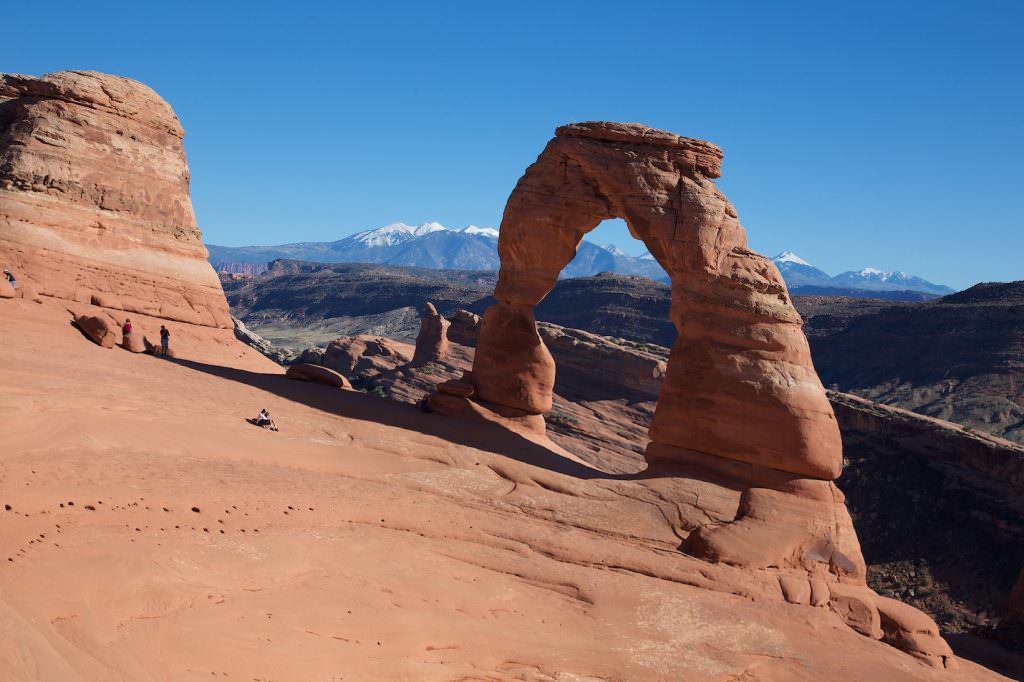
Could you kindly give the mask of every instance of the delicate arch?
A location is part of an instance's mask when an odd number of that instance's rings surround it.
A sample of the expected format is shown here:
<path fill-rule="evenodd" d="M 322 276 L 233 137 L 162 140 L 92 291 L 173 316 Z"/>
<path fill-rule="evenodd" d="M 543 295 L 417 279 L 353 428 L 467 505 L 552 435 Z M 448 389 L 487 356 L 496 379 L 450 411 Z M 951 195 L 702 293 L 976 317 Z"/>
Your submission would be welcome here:
<path fill-rule="evenodd" d="M 711 179 L 719 177 L 723 152 L 713 144 L 634 124 L 591 122 L 563 126 L 521 178 L 507 201 L 499 235 L 500 275 L 494 295 L 498 302 L 485 313 L 471 377 L 479 399 L 525 414 L 542 414 L 550 410 L 555 366 L 536 330 L 532 309 L 552 289 L 562 268 L 572 259 L 583 236 L 605 219 L 621 217 L 670 275 L 672 286 L 671 318 L 679 331 L 652 426 L 648 460 L 683 460 L 693 451 L 830 481 L 840 475 L 841 439 L 828 398 L 812 365 L 808 344 L 780 273 L 769 260 L 750 250 L 735 210 Z"/>

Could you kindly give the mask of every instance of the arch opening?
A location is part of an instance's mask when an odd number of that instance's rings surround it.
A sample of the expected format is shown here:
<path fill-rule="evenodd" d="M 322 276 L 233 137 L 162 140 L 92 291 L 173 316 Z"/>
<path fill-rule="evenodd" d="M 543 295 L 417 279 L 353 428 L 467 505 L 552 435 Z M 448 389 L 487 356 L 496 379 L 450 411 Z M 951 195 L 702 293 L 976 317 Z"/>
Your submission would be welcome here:
<path fill-rule="evenodd" d="M 646 247 L 643 240 L 633 234 L 625 220 L 616 217 L 612 217 L 601 222 L 584 235 L 573 258 L 562 270 L 559 275 L 560 279 L 592 276 L 607 272 L 625 275 L 637 275 L 665 283 L 669 281 L 668 275 Z"/>

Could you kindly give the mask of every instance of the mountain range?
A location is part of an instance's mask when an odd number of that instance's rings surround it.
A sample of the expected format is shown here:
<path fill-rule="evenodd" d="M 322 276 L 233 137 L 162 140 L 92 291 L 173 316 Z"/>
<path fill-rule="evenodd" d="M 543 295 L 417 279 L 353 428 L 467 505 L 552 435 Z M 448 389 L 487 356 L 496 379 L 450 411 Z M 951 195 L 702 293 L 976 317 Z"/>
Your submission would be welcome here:
<path fill-rule="evenodd" d="M 497 250 L 498 233 L 496 229 L 471 225 L 461 229 L 451 229 L 433 221 L 416 226 L 395 222 L 376 229 L 363 231 L 334 242 L 305 242 L 271 246 L 254 246 L 232 247 L 208 245 L 209 258 L 218 271 L 257 274 L 264 272 L 269 262 L 278 259 L 286 259 L 334 263 L 356 262 L 440 269 L 497 270 L 500 263 Z M 660 281 L 667 281 L 667 275 L 652 257 L 632 257 L 613 245 L 603 246 L 585 240 L 581 245 L 574 260 L 563 270 L 562 277 L 588 276 L 601 272 L 642 275 Z"/>
<path fill-rule="evenodd" d="M 331 242 L 303 242 L 271 246 L 249 246 L 235 247 L 208 245 L 209 259 L 218 271 L 260 275 L 271 261 L 281 259 L 334 263 L 367 263 L 425 268 L 496 271 L 500 264 L 497 248 L 499 230 L 472 225 L 459 229 L 452 229 L 434 221 L 416 226 L 395 222 L 376 229 L 362 231 L 340 240 Z M 951 293 L 955 290 L 903 272 L 886 272 L 871 267 L 831 276 L 787 250 L 773 259 L 790 289 L 797 294 L 920 300 Z M 632 256 L 613 244 L 603 245 L 584 240 L 575 257 L 562 272 L 562 277 L 585 277 L 604 272 L 644 276 L 656 281 L 668 282 L 669 277 L 648 251 L 640 256 Z"/>
<path fill-rule="evenodd" d="M 901 271 L 885 271 L 869 267 L 856 271 L 848 271 L 832 276 L 809 263 L 791 251 L 785 251 L 772 259 L 792 292 L 798 294 L 823 294 L 842 295 L 837 290 L 856 290 L 864 292 L 914 292 L 938 296 L 954 293 L 956 289 L 943 285 L 936 285 L 921 278 Z M 806 288 L 835 290 L 830 292 L 805 291 Z"/>

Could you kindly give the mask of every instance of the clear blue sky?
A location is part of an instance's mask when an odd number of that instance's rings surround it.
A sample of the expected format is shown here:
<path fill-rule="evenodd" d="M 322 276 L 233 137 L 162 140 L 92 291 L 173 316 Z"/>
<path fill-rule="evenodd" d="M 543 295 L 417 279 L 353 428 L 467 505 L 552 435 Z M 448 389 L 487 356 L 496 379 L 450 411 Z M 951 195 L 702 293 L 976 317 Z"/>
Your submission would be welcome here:
<path fill-rule="evenodd" d="M 783 2 L 561 3 L 550 0 L 540 3 L 430 3 L 322 3 L 276 3 L 258 9 L 247 3 L 47 3 L 45 12 L 24 1 L 4 5 L 0 70 L 33 74 L 69 68 L 92 69 L 129 76 L 151 85 L 172 104 L 184 124 L 198 220 L 208 242 L 231 245 L 334 239 L 395 220 L 497 226 L 508 192 L 560 123 L 595 119 L 635 121 L 719 143 L 727 153 L 720 186 L 736 205 L 754 248 L 769 255 L 788 248 L 832 274 L 865 266 L 906 270 L 936 282 L 963 288 L 979 280 L 1024 279 L 1024 3 L 1018 1 L 938 2 Z M 641 249 L 619 224 L 600 227 L 593 239 L 616 241 L 635 254 Z"/>

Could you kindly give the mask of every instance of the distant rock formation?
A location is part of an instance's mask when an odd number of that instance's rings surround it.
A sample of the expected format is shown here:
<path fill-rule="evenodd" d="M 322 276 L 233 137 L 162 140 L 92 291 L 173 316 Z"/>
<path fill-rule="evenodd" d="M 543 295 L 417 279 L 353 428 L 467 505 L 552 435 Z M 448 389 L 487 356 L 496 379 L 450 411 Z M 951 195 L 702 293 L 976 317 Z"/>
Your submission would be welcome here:
<path fill-rule="evenodd" d="M 639 344 L 630 344 L 583 331 L 546 323 L 538 323 L 538 333 L 557 363 L 559 380 L 571 379 L 573 384 L 585 384 L 591 392 L 640 400 L 657 400 L 666 372 L 666 362 L 661 356 L 648 352 Z"/>
<path fill-rule="evenodd" d="M 14 74 L 0 75 L 0 264 L 17 271 L 18 280 L 44 296 L 207 327 L 229 329 L 232 325 L 221 286 L 206 256 L 189 197 L 189 173 L 182 145 L 183 131 L 172 109 L 150 88 L 129 79 L 86 71 L 62 71 L 37 78 Z"/>
<path fill-rule="evenodd" d="M 1024 444 L 1024 403 L 1021 386 L 1022 358 L 1024 354 L 1024 282 L 981 284 L 938 300 L 919 304 L 884 304 L 880 302 L 809 298 L 798 302 L 806 322 L 805 328 L 822 381 L 830 387 L 935 417 L 960 423 Z"/>
<path fill-rule="evenodd" d="M 447 333 L 449 322 L 439 314 L 431 302 L 426 302 L 422 311 L 420 331 L 416 341 L 415 352 L 412 362 L 415 367 L 429 362 L 443 359 L 447 351 L 448 340 Z"/>
<path fill-rule="evenodd" d="M 240 320 L 232 316 L 231 318 L 234 325 L 234 332 L 236 339 L 248 345 L 275 362 L 279 364 L 286 364 L 295 359 L 296 354 L 286 349 L 279 348 L 251 330 Z"/>
<path fill-rule="evenodd" d="M 559 273 L 572 259 L 584 235 L 606 219 L 621 218 L 669 274 L 672 285 L 670 317 L 678 330 L 651 428 L 646 456 L 652 475 L 674 476 L 680 499 L 703 498 L 709 486 L 740 493 L 734 514 L 720 523 L 709 520 L 724 511 L 698 500 L 699 515 L 680 519 L 688 533 L 681 547 L 687 554 L 712 562 L 762 571 L 779 570 L 780 598 L 795 604 L 827 605 L 857 632 L 898 646 L 938 667 L 953 667 L 953 654 L 927 616 L 910 607 L 892 608 L 866 587 L 866 568 L 843 496 L 833 482 L 842 471 L 842 445 L 836 419 L 811 360 L 809 347 L 782 277 L 770 260 L 750 250 L 735 210 L 712 181 L 720 175 L 722 152 L 716 145 L 635 124 L 592 122 L 562 126 L 517 184 L 506 204 L 498 244 L 501 266 L 493 304 L 484 314 L 471 373 L 466 376 L 476 393 L 469 399 L 444 391 L 431 395 L 428 406 L 439 412 L 460 415 L 491 413 L 529 432 L 552 406 L 556 364 L 538 331 L 533 309 L 555 286 Z"/>
<path fill-rule="evenodd" d="M 383 337 L 363 336 L 347 336 L 337 338 L 328 345 L 319 364 L 335 370 L 350 378 L 360 376 L 375 375 L 409 363 L 413 354 L 409 346 Z"/>
<path fill-rule="evenodd" d="M 466 346 L 476 346 L 482 320 L 480 316 L 472 312 L 460 309 L 451 314 L 449 321 L 450 325 L 447 331 L 447 336 L 450 341 Z"/>

